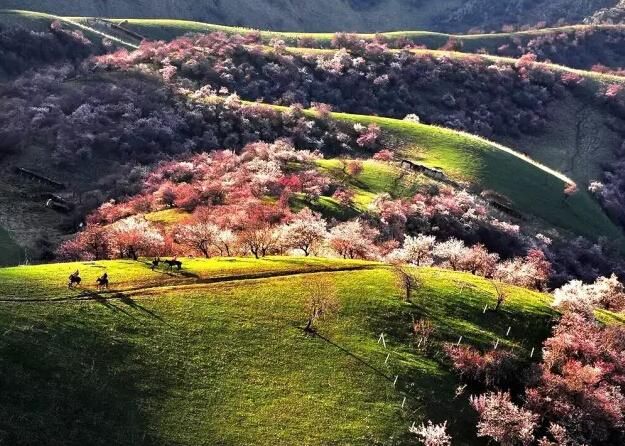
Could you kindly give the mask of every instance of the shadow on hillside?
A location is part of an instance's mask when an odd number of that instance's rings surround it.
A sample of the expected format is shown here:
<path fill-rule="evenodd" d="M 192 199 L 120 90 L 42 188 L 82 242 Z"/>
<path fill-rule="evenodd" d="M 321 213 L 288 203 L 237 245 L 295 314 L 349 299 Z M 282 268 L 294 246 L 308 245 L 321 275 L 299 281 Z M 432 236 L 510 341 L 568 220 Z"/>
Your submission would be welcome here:
<path fill-rule="evenodd" d="M 132 319 L 136 320 L 137 318 L 118 303 L 123 304 L 131 309 L 136 311 L 143 315 L 167 324 L 163 318 L 155 312 L 144 307 L 131 297 L 121 292 L 117 292 L 110 296 L 106 297 L 103 295 L 94 291 L 85 291 L 82 299 L 94 301 L 113 312 L 119 312 Z"/>
<path fill-rule="evenodd" d="M 0 319 L 0 331 L 4 333 L 0 340 L 0 444 L 19 446 L 143 445 L 148 446 L 172 445 L 171 441 L 162 441 L 150 433 L 150 419 L 143 409 L 143 401 L 150 399 L 150 407 L 155 405 L 170 386 L 167 375 L 151 369 L 151 365 L 144 362 L 139 347 L 120 336 L 112 337 L 109 330 L 92 326 L 99 323 L 75 317 L 69 318 L 55 315 L 46 317 L 37 316 L 29 319 L 4 314 Z"/>
<path fill-rule="evenodd" d="M 366 360 L 347 349 L 338 344 L 330 339 L 324 336 L 317 332 L 314 332 L 314 337 L 322 340 L 338 349 L 347 355 L 351 357 L 370 370 L 388 381 L 393 382 L 393 377 L 391 376 L 385 371 L 378 367 L 377 367 Z"/>

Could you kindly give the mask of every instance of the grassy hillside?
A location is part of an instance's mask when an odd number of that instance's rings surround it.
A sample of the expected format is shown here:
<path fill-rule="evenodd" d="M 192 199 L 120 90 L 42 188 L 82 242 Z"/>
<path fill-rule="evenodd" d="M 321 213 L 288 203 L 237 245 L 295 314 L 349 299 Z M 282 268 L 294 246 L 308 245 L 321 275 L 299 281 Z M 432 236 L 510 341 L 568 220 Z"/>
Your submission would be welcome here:
<path fill-rule="evenodd" d="M 107 29 L 98 29 L 86 23 L 86 20 L 81 20 L 38 12 L 15 10 L 0 10 L 0 25 L 13 26 L 20 26 L 37 31 L 43 31 L 49 29 L 50 24 L 55 21 L 61 22 L 65 28 L 79 30 L 89 39 L 93 42 L 99 42 L 106 38 L 118 46 L 130 49 L 135 49 L 138 45 L 138 41 L 129 38 L 123 32 L 118 36 L 116 32 L 111 32 Z"/>
<path fill-rule="evenodd" d="M 609 164 L 614 158 L 614 151 L 620 146 L 622 138 L 614 131 L 604 110 L 589 98 L 579 98 L 568 93 L 549 105 L 548 113 L 552 118 L 544 132 L 536 136 L 522 135 L 517 138 L 503 138 L 498 141 L 530 156 L 555 169 L 564 173 L 585 184 L 600 178 L 605 164 Z M 477 55 L 467 53 L 484 47 L 494 49 L 506 41 L 519 39 L 524 40 L 556 32 L 556 29 L 515 33 L 457 36 L 463 43 L 463 52 L 455 52 L 431 50 L 416 50 L 415 53 L 450 58 L 478 57 L 489 62 L 500 64 L 514 64 L 516 59 L 487 55 Z M 124 27 L 150 38 L 169 38 L 191 31 L 205 31 L 224 30 L 228 32 L 246 33 L 251 30 L 211 25 L 194 22 L 163 20 L 130 20 Z M 118 29 L 97 26 L 85 18 L 63 18 L 68 26 L 80 26 L 83 31 L 100 39 L 104 35 L 111 36 L 131 48 L 140 42 L 137 38 Z M 607 84 L 624 84 L 622 77 L 572 69 L 564 66 L 546 63 L 538 65 L 555 72 L 569 72 L 583 77 L 587 82 L 589 91 L 597 91 Z M 448 39 L 450 35 L 422 32 L 401 32 L 385 34 L 390 38 L 405 36 L 436 48 Z M 34 28 L 53 18 L 37 13 L 14 12 L 0 15 L 0 21 L 29 23 L 32 19 Z M 274 36 L 286 39 L 289 44 L 296 44 L 299 37 L 309 36 L 318 41 L 320 46 L 327 45 L 332 34 L 277 33 L 266 32 L 262 35 L 268 40 Z M 577 26 L 560 28 L 558 32 L 568 33 L 583 32 L 589 27 Z M 314 53 L 320 50 L 299 48 L 290 50 L 301 53 Z M 618 27 L 604 26 L 598 29 L 621 29 Z M 362 35 L 369 38 L 373 35 Z"/>
<path fill-rule="evenodd" d="M 503 312 L 483 314 L 483 306 L 495 304 L 494 288 L 488 281 L 470 275 L 435 269 L 414 270 L 421 284 L 412 294 L 412 304 L 404 301 L 394 272 L 386 266 L 361 262 L 270 257 L 264 260 L 238 259 L 184 260 L 183 273 L 152 272 L 145 263 L 124 261 L 53 265 L 0 269 L 0 330 L 0 369 L 6 391 L 0 395 L 0 438 L 9 444 L 151 444 L 155 445 L 248 444 L 286 445 L 295 444 L 411 444 L 406 430 L 413 421 L 448 419 L 459 444 L 479 444 L 472 440 L 474 419 L 464 396 L 453 400 L 457 381 L 435 352 L 416 351 L 410 333 L 412 317 L 425 317 L 436 323 L 436 341 L 456 341 L 461 334 L 465 342 L 488 348 L 499 338 L 501 347 L 512 347 L 523 358 L 548 335 L 552 314 L 547 296 L 512 287 Z M 335 293 L 342 304 L 338 314 L 318 323 L 320 337 L 306 337 L 300 329 L 306 322 L 305 302 L 317 282 L 326 293 Z M 64 283 L 68 274 L 80 268 L 86 289 L 68 291 Z M 92 283 L 105 270 L 113 280 L 110 292 L 96 294 Z M 251 279 L 255 275 L 285 274 L 281 276 Z M 386 348 L 376 341 L 385 332 Z"/>
<path fill-rule="evenodd" d="M 547 131 L 539 137 L 524 136 L 514 140 L 506 141 L 515 151 L 476 137 L 435 127 L 382 118 L 342 114 L 334 114 L 336 118 L 351 123 L 377 123 L 386 131 L 399 155 L 433 168 L 441 168 L 452 180 L 470 183 L 475 193 L 488 189 L 495 190 L 509 198 L 517 210 L 530 217 L 535 216 L 545 223 L 593 238 L 600 235 L 617 240 L 622 239 L 621 231 L 607 218 L 598 205 L 585 190 L 588 181 L 599 178 L 601 165 L 611 159 L 611 149 L 621 144 L 619 138 L 608 128 L 603 111 L 595 106 L 586 104 L 568 93 L 565 98 L 554 103 L 554 114 L 558 118 L 550 121 Z M 591 87 L 597 89 L 608 83 L 624 83 L 620 77 L 585 72 L 548 64 L 544 64 L 548 69 L 573 72 L 585 76 Z M 580 192 L 570 199 L 565 199 L 563 191 L 569 179 L 557 172 L 563 172 L 580 183 Z M 463 53 L 417 50 L 417 52 L 449 57 L 476 57 Z M 358 192 L 359 204 L 365 206 L 381 189 L 377 191 Z M 514 63 L 514 60 L 493 56 L 480 56 L 490 61 L 500 63 Z M 581 134 L 575 132 L 580 107 L 584 108 L 583 122 L 579 127 Z M 545 165 L 540 165 L 517 152 L 525 152 Z M 332 207 L 336 204 L 326 198 L 323 205 Z M 294 49 L 300 53 L 324 50 Z M 14 18 L 25 17 L 13 13 Z M 26 164 L 34 164 L 33 159 Z"/>
<path fill-rule="evenodd" d="M 355 0 L 345 1 L 323 0 L 303 3 L 290 0 L 279 2 L 272 0 L 241 0 L 225 2 L 202 2 L 171 0 L 128 2 L 120 0 L 111 0 L 104 2 L 89 0 L 82 1 L 78 4 L 70 1 L 59 1 L 52 3 L 39 0 L 2 0 L 0 7 L 25 9 L 69 16 L 129 17 L 138 18 L 173 18 L 197 20 L 239 26 L 244 26 L 283 30 L 329 31 L 337 29 L 374 31 L 404 28 L 430 28 L 434 18 L 452 8 L 456 8 L 462 4 L 460 0 L 446 0 L 442 2 L 424 2 L 420 5 L 402 0 Z"/>
<path fill-rule="evenodd" d="M 389 133 L 400 155 L 429 167 L 441 169 L 454 180 L 470 182 L 477 191 L 492 189 L 508 197 L 518 211 L 535 216 L 555 226 L 567 229 L 593 238 L 599 233 L 610 234 L 609 237 L 622 238 L 621 232 L 605 215 L 596 201 L 584 190 L 565 201 L 563 191 L 568 181 L 566 177 L 507 148 L 478 137 L 447 129 L 385 118 L 333 113 L 333 117 L 349 122 L 376 123 Z"/>
<path fill-rule="evenodd" d="M 625 31 L 625 24 L 610 24 L 588 25 L 578 24 L 573 25 L 535 29 L 522 31 L 464 34 L 409 30 L 372 33 L 354 33 L 358 38 L 370 41 L 376 38 L 382 38 L 391 44 L 406 40 L 418 45 L 422 45 L 429 49 L 439 49 L 451 40 L 455 41 L 459 51 L 473 53 L 485 51 L 496 56 L 499 48 L 505 45 L 525 45 L 529 42 L 541 37 L 583 35 L 590 32 L 601 34 L 620 33 Z M 229 34 L 247 35 L 253 33 L 258 33 L 263 42 L 267 43 L 273 39 L 282 39 L 289 46 L 298 46 L 303 38 L 318 48 L 329 48 L 336 31 L 343 31 L 344 27 L 337 27 L 335 32 L 275 31 L 246 27 L 222 25 L 198 21 L 167 18 L 156 19 L 146 18 L 121 18 L 117 17 L 103 19 L 152 40 L 170 40 L 189 33 L 223 32 Z M 3 10 L 0 14 L 0 21 L 6 23 L 19 23 L 35 29 L 45 27 L 49 21 L 61 18 L 92 27 L 93 21 L 91 17 L 68 16 L 62 17 L 45 13 L 20 10 Z M 613 63 L 618 66 L 617 60 Z"/>
<path fill-rule="evenodd" d="M 592 31 L 597 32 L 621 32 L 625 31 L 625 25 L 601 24 L 603 25 L 574 25 L 523 31 L 470 34 L 456 34 L 428 31 L 395 31 L 376 33 L 354 33 L 358 38 L 371 41 L 377 38 L 382 38 L 391 44 L 406 40 L 418 45 L 422 45 L 429 49 L 439 49 L 451 40 L 456 41 L 456 46 L 461 52 L 473 53 L 484 50 L 491 54 L 497 54 L 500 47 L 504 45 L 519 44 L 525 45 L 536 38 L 561 35 L 573 35 Z M 123 22 L 125 28 L 138 33 L 149 39 L 170 40 L 188 33 L 225 32 L 223 33 L 245 35 L 253 33 L 259 33 L 262 40 L 267 43 L 272 39 L 280 39 L 290 46 L 298 46 L 304 38 L 319 48 L 329 48 L 335 34 L 331 32 L 326 33 L 288 32 L 257 30 L 250 28 L 226 26 L 186 20 L 166 19 L 130 19 L 106 19 L 116 23 Z M 86 18 L 73 18 L 78 21 L 86 23 Z"/>
<path fill-rule="evenodd" d="M 514 0 L 444 0 L 440 1 L 390 0 L 348 0 L 342 1 L 322 0 L 304 3 L 291 0 L 240 0 L 225 2 L 195 2 L 188 0 L 141 0 L 134 2 L 119 0 L 84 0 L 78 3 L 66 0 L 61 0 L 51 3 L 44 0 L 2 0 L 0 6 L 7 8 L 20 8 L 70 16 L 130 17 L 135 18 L 174 18 L 278 30 L 330 31 L 341 30 L 372 32 L 400 29 L 423 29 L 462 32 L 477 26 L 496 31 L 506 24 L 532 25 L 542 21 L 552 25 L 562 19 L 567 23 L 578 23 L 601 8 L 613 6 L 618 0 L 538 0 L 520 3 Z"/>

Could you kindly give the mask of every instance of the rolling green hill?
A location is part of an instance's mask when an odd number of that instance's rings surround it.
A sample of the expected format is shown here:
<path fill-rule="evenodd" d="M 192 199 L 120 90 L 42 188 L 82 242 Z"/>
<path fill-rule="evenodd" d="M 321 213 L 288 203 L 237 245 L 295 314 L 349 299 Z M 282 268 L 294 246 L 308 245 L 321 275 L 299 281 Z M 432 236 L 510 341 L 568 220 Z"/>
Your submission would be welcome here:
<path fill-rule="evenodd" d="M 455 342 L 460 335 L 468 343 L 487 348 L 500 338 L 500 347 L 512 347 L 523 358 L 548 335 L 552 314 L 547 296 L 510 286 L 503 312 L 483 314 L 484 305 L 495 305 L 495 291 L 489 281 L 467 274 L 435 269 L 413 270 L 420 284 L 407 303 L 392 268 L 376 263 L 292 258 L 268 258 L 264 260 L 218 258 L 209 260 L 184 260 L 183 272 L 151 271 L 146 263 L 125 261 L 65 264 L 0 269 L 0 330 L 0 369 L 6 389 L 0 396 L 0 439 L 10 444 L 129 444 L 174 445 L 409 444 L 408 425 L 425 420 L 449 420 L 451 432 L 461 444 L 482 444 L 472 439 L 474 419 L 465 395 L 453 399 L 458 382 L 437 353 L 441 341 Z M 301 330 L 306 321 L 305 302 L 315 287 L 336 295 L 342 305 L 338 313 L 317 323 L 320 336 L 308 337 Z M 436 326 L 435 341 L 430 351 L 416 350 L 410 333 L 412 317 L 432 320 Z M 93 281 L 106 270 L 112 281 L 111 291 L 96 293 Z M 84 288 L 67 291 L 66 276 L 80 268 Z M 384 331 L 386 347 L 376 341 Z"/>
<path fill-rule="evenodd" d="M 119 0 L 83 0 L 79 2 L 60 0 L 53 2 L 42 0 L 1 0 L 0 7 L 27 9 L 69 16 L 129 17 L 136 18 L 174 18 L 277 30 L 318 31 L 331 31 L 339 29 L 349 31 L 373 32 L 397 29 L 421 29 L 463 32 L 473 27 L 484 27 L 489 30 L 498 29 L 507 24 L 532 25 L 541 22 L 552 24 L 562 20 L 568 23 L 579 23 L 602 8 L 614 6 L 618 0 L 535 0 L 531 2 L 519 2 L 515 0 L 441 0 L 321 0 L 303 3 L 292 0 L 244 0 L 195 2 L 188 0 L 141 0 L 130 2 Z"/>
<path fill-rule="evenodd" d="M 536 65 L 557 73 L 567 72 L 580 76 L 587 81 L 588 96 L 581 98 L 568 93 L 549 105 L 548 113 L 551 118 L 545 130 L 536 136 L 524 134 L 514 138 L 500 138 L 498 142 L 524 153 L 548 166 L 565 174 L 584 185 L 601 178 L 603 167 L 613 161 L 615 151 L 620 147 L 622 140 L 610 122 L 609 113 L 592 99 L 592 95 L 609 84 L 625 84 L 623 77 L 580 70 L 549 63 L 541 63 Z M 516 64 L 516 59 L 495 56 L 469 53 L 483 47 L 493 49 L 510 40 L 533 38 L 537 36 L 556 32 L 573 33 L 590 29 L 585 26 L 562 27 L 564 28 L 501 34 L 488 34 L 457 36 L 463 43 L 463 52 L 426 49 L 414 50 L 418 54 L 455 58 L 477 58 L 497 64 Z M 235 28 L 192 22 L 169 20 L 131 20 L 119 19 L 127 29 L 150 38 L 170 38 L 192 31 L 224 31 L 232 33 L 252 32 L 248 29 Z M 102 35 L 111 36 L 118 44 L 133 48 L 141 42 L 138 38 L 119 29 L 105 27 L 85 18 L 61 18 L 67 26 L 75 26 L 94 38 L 101 39 Z M 21 23 L 34 28 L 45 26 L 54 18 L 44 14 L 24 12 L 0 13 L 0 22 Z M 390 38 L 405 36 L 432 47 L 437 47 L 448 39 L 450 35 L 424 32 L 400 32 L 384 34 Z M 312 37 L 322 48 L 332 39 L 332 34 L 285 33 L 262 32 L 266 42 L 275 36 L 285 39 L 290 44 L 296 44 L 299 37 Z M 315 53 L 324 54 L 322 50 L 306 48 L 288 48 L 293 52 L 310 54 Z M 623 27 L 606 25 L 597 29 L 620 29 Z M 373 35 L 361 35 L 368 38 Z"/>
<path fill-rule="evenodd" d="M 118 18 L 101 18 L 98 25 L 94 17 L 64 17 L 37 12 L 18 10 L 5 10 L 0 12 L 0 23 L 22 24 L 27 27 L 37 29 L 45 28 L 50 21 L 60 19 L 88 27 L 111 24 L 115 27 L 104 30 L 136 43 L 140 37 L 152 40 L 171 40 L 189 33 L 223 32 L 227 34 L 249 35 L 256 32 L 265 44 L 274 39 L 282 40 L 289 46 L 299 46 L 303 43 L 319 48 L 329 48 L 335 33 L 331 32 L 324 33 L 271 31 L 267 30 L 214 24 L 190 20 L 168 19 Z M 618 34 L 625 33 L 625 24 L 609 24 L 587 25 L 578 24 L 565 26 L 509 32 L 462 34 L 456 34 L 428 31 L 393 31 L 377 33 L 353 33 L 357 38 L 370 41 L 380 37 L 392 45 L 407 41 L 423 46 L 427 49 L 439 49 L 452 40 L 457 50 L 468 53 L 487 53 L 495 55 L 500 53 L 503 46 L 525 46 L 530 42 L 540 38 L 552 39 L 556 42 L 566 37 L 573 40 L 589 33 L 595 33 L 608 44 L 612 32 Z M 622 55 L 611 52 L 612 60 L 606 62 L 605 57 L 599 58 L 595 51 L 578 42 L 576 46 L 579 54 L 584 57 L 579 68 L 590 69 L 595 63 L 603 63 L 609 66 L 618 67 L 625 64 Z M 123 33 L 124 29 L 131 33 Z"/>
<path fill-rule="evenodd" d="M 334 114 L 335 118 L 351 123 L 376 123 L 384 129 L 401 156 L 433 168 L 441 168 L 453 181 L 469 183 L 475 193 L 492 189 L 506 196 L 518 211 L 528 216 L 538 217 L 543 227 L 556 226 L 593 239 L 600 236 L 621 241 L 622 233 L 604 214 L 597 203 L 585 190 L 588 182 L 599 177 L 602 165 L 613 158 L 612 148 L 620 145 L 620 139 L 610 130 L 602 109 L 595 105 L 585 103 L 569 94 L 552 105 L 555 119 L 551 120 L 545 133 L 537 137 L 527 136 L 503 141 L 515 150 L 470 135 L 435 127 L 382 118 L 342 114 Z M 625 83 L 621 77 L 587 72 L 550 64 L 541 64 L 550 70 L 571 72 L 585 77 L 591 87 L 597 89 L 609 83 Z M 414 50 L 420 53 L 431 54 L 437 57 L 481 57 L 494 63 L 513 64 L 516 60 L 492 56 L 476 56 L 463 53 L 428 50 Z M 50 21 L 49 15 L 13 13 L 3 16 L 16 20 Z M 69 26 L 76 26 L 96 36 L 105 33 L 75 19 L 64 19 Z M 580 192 L 570 199 L 564 199 L 563 188 L 572 181 L 580 183 Z M 376 194 L 369 191 L 358 191 L 363 206 Z M 324 52 L 324 49 L 288 49 L 295 52 Z M 126 42 L 116 29 L 107 30 L 119 40 Z M 543 165 L 533 161 L 518 152 L 526 152 Z M 322 205 L 334 207 L 327 197 Z M 37 163 L 33 158 L 25 164 Z M 577 126 L 582 133 L 574 131 Z M 578 115 L 583 108 L 583 117 Z M 572 180 L 559 172 L 571 176 Z"/>
<path fill-rule="evenodd" d="M 605 215 L 596 201 L 583 189 L 569 200 L 564 200 L 563 190 L 571 180 L 565 176 L 534 161 L 504 146 L 464 133 L 438 127 L 385 118 L 332 113 L 336 119 L 367 124 L 376 123 L 389 134 L 400 156 L 432 168 L 440 168 L 453 180 L 470 183 L 477 192 L 484 190 L 495 190 L 509 198 L 518 211 L 540 218 L 551 225 L 569 230 L 592 238 L 601 233 L 622 239 L 621 232 Z M 596 216 L 589 219 L 590 214 Z"/>

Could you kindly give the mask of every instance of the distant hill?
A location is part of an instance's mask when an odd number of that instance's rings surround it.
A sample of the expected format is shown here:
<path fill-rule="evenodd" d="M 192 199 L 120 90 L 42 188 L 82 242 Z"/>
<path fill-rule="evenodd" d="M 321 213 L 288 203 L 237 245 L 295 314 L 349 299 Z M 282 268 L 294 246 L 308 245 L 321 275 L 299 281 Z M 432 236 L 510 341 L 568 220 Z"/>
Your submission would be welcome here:
<path fill-rule="evenodd" d="M 60 0 L 52 2 L 44 0 L 0 0 L 0 8 L 27 9 L 64 15 L 146 18 L 167 18 L 190 19 L 215 23 L 278 30 L 319 31 L 386 31 L 396 29 L 424 29 L 462 32 L 474 27 L 483 27 L 490 30 L 500 29 L 502 25 L 531 25 L 541 22 L 552 24 L 562 21 L 569 23 L 579 22 L 605 8 L 613 8 L 618 0 L 537 0 L 531 1 L 499 0 L 319 0 L 306 2 L 295 0 L 207 0 L 203 1 L 183 0 L 137 0 L 132 2 L 121 0 L 84 0 L 78 1 Z"/>

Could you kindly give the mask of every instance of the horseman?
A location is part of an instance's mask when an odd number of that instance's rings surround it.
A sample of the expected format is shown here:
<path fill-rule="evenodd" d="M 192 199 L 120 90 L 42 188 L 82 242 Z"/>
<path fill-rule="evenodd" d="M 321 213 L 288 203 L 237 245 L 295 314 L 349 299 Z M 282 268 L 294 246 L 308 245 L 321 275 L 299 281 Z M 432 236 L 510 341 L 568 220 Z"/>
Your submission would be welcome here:
<path fill-rule="evenodd" d="M 77 270 L 69 276 L 68 281 L 68 288 L 72 288 L 75 286 L 81 285 L 80 284 L 82 280 L 80 276 L 79 270 Z"/>
<path fill-rule="evenodd" d="M 105 272 L 103 275 L 96 280 L 99 289 L 108 289 L 109 283 L 108 274 Z"/>

